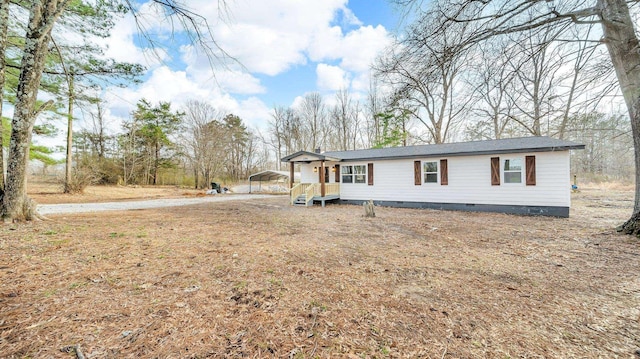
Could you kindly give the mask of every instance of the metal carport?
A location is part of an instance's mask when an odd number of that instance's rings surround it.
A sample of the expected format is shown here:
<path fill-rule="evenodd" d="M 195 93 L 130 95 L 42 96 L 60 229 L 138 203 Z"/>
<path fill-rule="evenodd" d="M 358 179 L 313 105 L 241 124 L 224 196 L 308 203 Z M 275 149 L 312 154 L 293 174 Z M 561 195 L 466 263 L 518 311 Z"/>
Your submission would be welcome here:
<path fill-rule="evenodd" d="M 260 181 L 260 189 L 262 185 L 262 182 L 269 181 L 276 181 L 280 180 L 284 181 L 287 185 L 289 182 L 290 176 L 289 172 L 285 171 L 266 170 L 249 176 L 249 180 L 250 184 L 249 193 L 252 193 L 252 182 L 256 181 Z M 294 175 L 294 181 L 299 181 L 300 177 L 300 173 L 296 172 Z"/>

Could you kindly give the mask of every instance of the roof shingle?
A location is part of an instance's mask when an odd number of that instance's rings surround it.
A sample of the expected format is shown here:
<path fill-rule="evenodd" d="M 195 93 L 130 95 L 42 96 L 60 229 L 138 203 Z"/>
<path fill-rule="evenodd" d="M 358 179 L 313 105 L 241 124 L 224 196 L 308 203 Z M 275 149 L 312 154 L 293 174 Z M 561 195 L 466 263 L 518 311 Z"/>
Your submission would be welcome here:
<path fill-rule="evenodd" d="M 459 156 L 489 154 L 535 152 L 564 151 L 575 149 L 584 149 L 585 145 L 569 141 L 556 139 L 544 136 L 528 137 L 478 141 L 437 144 L 387 148 L 344 151 L 329 151 L 321 154 L 325 156 L 336 158 L 346 161 L 367 160 L 396 159 L 426 157 Z"/>

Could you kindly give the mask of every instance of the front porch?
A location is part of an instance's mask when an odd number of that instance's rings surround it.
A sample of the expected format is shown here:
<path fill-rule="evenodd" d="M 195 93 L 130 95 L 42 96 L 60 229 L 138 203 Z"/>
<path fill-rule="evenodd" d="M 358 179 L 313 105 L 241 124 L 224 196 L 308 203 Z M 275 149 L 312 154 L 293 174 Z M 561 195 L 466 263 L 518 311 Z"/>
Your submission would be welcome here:
<path fill-rule="evenodd" d="M 340 198 L 340 183 L 299 183 L 290 190 L 290 203 L 293 205 L 297 205 L 312 206 L 314 201 L 320 201 L 323 208 L 325 206 L 326 201 L 336 200 Z"/>
<path fill-rule="evenodd" d="M 328 201 L 340 199 L 340 159 L 328 157 L 321 153 L 315 153 L 304 151 L 300 151 L 282 159 L 283 162 L 289 162 L 290 166 L 290 204 L 297 205 L 312 206 L 314 201 L 321 202 L 322 206 Z M 296 163 L 300 164 L 301 182 L 294 186 L 293 176 L 294 170 L 294 166 Z"/>

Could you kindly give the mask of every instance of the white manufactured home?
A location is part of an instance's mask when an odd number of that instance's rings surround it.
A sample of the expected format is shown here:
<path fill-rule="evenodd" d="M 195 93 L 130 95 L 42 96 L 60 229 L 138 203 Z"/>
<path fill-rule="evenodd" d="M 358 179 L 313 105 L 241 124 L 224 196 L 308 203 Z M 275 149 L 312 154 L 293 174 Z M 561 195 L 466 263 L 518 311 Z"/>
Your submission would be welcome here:
<path fill-rule="evenodd" d="M 295 186 L 291 182 L 291 203 L 310 205 L 316 202 L 338 201 L 342 203 L 360 204 L 371 199 L 376 205 L 453 210 L 479 211 L 569 217 L 571 185 L 570 162 L 570 150 L 584 149 L 584 145 L 546 137 L 520 138 L 375 149 L 316 153 L 301 151 L 282 158 L 282 162 L 290 162 L 290 172 L 294 172 L 294 164 L 300 164 L 301 182 Z"/>

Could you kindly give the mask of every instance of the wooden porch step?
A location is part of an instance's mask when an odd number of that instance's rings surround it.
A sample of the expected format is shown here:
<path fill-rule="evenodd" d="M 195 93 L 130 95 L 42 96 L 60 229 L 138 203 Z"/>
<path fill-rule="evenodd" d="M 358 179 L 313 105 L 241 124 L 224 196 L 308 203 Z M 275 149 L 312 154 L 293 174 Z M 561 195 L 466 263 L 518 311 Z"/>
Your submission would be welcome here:
<path fill-rule="evenodd" d="M 306 206 L 306 195 L 302 195 L 298 197 L 297 197 L 293 204 L 296 205 L 301 206 L 299 205 Z"/>

